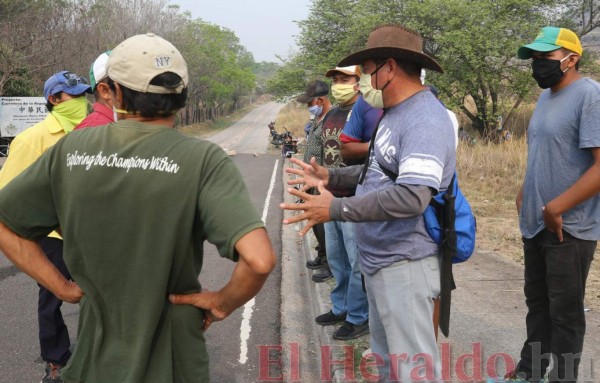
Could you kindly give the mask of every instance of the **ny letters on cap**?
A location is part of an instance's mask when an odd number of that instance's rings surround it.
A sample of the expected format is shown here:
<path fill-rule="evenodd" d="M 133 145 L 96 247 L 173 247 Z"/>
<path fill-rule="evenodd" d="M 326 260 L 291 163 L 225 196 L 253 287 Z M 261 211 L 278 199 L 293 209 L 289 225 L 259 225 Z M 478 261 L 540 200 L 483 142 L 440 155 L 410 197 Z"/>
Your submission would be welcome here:
<path fill-rule="evenodd" d="M 113 50 L 108 62 L 108 76 L 113 80 L 126 87 L 140 92 L 164 94 L 175 93 L 181 93 L 188 84 L 188 72 L 186 62 L 176 47 L 166 40 L 152 33 L 148 33 L 131 37 L 121 43 Z M 154 77 L 167 72 L 176 73 L 182 80 L 178 86 L 171 88 L 149 84 Z"/>

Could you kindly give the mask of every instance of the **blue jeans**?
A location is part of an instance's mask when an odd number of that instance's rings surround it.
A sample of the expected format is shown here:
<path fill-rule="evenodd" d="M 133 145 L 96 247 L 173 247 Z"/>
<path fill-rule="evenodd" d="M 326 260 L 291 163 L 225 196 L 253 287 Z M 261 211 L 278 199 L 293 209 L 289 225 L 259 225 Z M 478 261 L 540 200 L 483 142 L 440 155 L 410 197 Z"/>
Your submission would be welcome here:
<path fill-rule="evenodd" d="M 365 323 L 368 319 L 368 303 L 366 294 L 363 289 L 358 257 L 358 249 L 355 240 L 354 223 L 334 221 L 325 223 L 325 239 L 327 251 L 327 259 L 332 273 L 336 282 L 336 287 L 331 291 L 332 310 L 335 315 L 347 314 L 346 320 L 351 323 L 357 325 Z"/>

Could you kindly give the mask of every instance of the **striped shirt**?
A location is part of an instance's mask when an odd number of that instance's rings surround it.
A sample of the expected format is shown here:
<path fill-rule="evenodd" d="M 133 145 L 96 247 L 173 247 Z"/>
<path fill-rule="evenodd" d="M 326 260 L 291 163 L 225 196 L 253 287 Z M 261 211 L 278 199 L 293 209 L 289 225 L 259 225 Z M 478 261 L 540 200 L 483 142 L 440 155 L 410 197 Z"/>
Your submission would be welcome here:
<path fill-rule="evenodd" d="M 378 128 L 373 149 L 370 154 L 369 168 L 363 183 L 357 187 L 356 196 L 378 191 L 399 184 L 426 186 L 436 190 L 444 190 L 449 183 L 455 170 L 456 156 L 454 132 L 452 123 L 445 108 L 429 91 L 421 91 L 399 104 L 388 109 Z M 356 239 L 361 255 L 361 271 L 371 274 L 398 261 L 407 259 L 418 260 L 437 253 L 437 246 L 431 239 L 425 229 L 422 216 L 385 221 L 365 222 L 356 224 Z M 399 175 L 395 182 L 382 171 L 382 167 L 390 173 Z"/>

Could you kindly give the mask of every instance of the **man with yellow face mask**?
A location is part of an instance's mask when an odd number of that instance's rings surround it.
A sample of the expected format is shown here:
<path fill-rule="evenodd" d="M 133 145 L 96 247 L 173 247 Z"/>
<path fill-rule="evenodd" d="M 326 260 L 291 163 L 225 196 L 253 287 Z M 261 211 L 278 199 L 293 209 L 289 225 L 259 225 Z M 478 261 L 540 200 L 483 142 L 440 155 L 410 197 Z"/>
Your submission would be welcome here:
<path fill-rule="evenodd" d="M 317 324 L 324 325 L 342 324 L 333 334 L 333 338 L 339 340 L 350 340 L 369 333 L 367 296 L 363 289 L 358 257 L 358 248 L 355 241 L 354 230 L 354 224 L 350 222 L 333 221 L 324 223 L 325 231 L 325 241 L 329 266 L 336 282 L 330 296 L 332 304 L 331 311 L 318 316 L 315 320 Z M 330 168 L 337 168 L 358 163 L 357 160 L 352 160 L 342 157 L 340 136 L 345 125 L 350 112 L 359 95 L 359 81 L 361 72 L 357 65 L 347 67 L 337 67 L 328 71 L 326 77 L 332 78 L 332 94 L 338 104 L 335 108 L 331 109 L 322 129 L 323 149 L 323 166 Z M 337 197 L 344 197 L 349 195 L 341 191 L 333 191 Z"/>
<path fill-rule="evenodd" d="M 52 75 L 44 84 L 44 96 L 47 102 L 46 106 L 49 113 L 43 121 L 25 130 L 14 138 L 11 144 L 8 157 L 0 172 L 0 189 L 5 186 L 38 159 L 46 150 L 52 146 L 67 133 L 71 132 L 87 115 L 87 102 L 83 94 L 91 92 L 86 79 L 67 71 L 62 71 Z M 38 307 L 39 338 L 42 358 L 46 364 L 45 375 L 42 382 L 60 383 L 60 368 L 66 364 L 71 354 L 69 350 L 70 342 L 68 331 L 63 319 L 60 309 L 63 302 L 48 290 L 40 285 Z M 47 257 L 66 278 L 70 280 L 70 275 L 63 260 L 61 236 L 56 232 L 52 232 L 39 243 Z"/>

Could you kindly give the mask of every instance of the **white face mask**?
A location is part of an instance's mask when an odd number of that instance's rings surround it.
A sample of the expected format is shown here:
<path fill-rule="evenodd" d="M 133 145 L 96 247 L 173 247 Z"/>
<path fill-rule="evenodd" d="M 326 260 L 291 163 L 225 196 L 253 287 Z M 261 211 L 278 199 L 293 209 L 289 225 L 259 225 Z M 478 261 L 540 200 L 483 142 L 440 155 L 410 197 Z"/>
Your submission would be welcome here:
<path fill-rule="evenodd" d="M 360 90 L 362 94 L 365 101 L 370 105 L 375 108 L 384 108 L 382 90 L 374 89 L 371 83 L 371 75 L 363 73 L 360 78 L 359 84 Z"/>
<path fill-rule="evenodd" d="M 320 116 L 322 113 L 323 108 L 315 104 L 315 105 L 312 106 L 307 108 L 310 114 L 316 117 Z"/>

